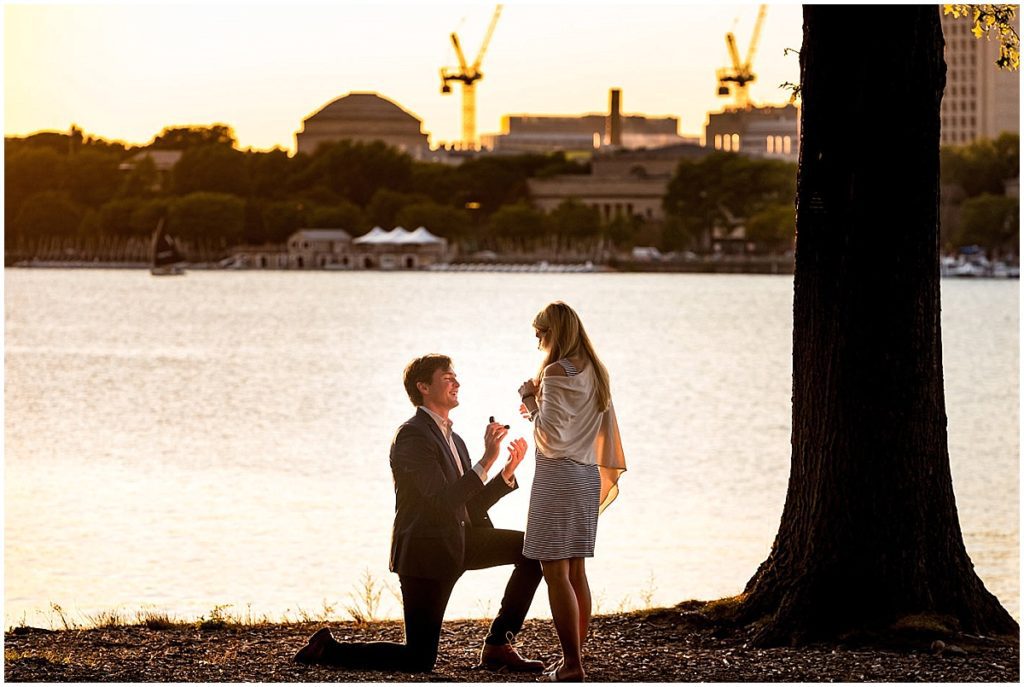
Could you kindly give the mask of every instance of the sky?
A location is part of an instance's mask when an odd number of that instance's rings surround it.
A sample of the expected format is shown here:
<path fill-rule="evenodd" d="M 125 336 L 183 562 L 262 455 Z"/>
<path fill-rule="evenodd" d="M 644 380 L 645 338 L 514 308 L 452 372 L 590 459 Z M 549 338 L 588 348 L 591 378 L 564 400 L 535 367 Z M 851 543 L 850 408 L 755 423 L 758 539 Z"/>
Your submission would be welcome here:
<path fill-rule="evenodd" d="M 241 148 L 268 149 L 278 146 L 293 152 L 300 122 L 333 100 L 353 91 L 376 91 L 421 119 L 433 145 L 458 140 L 461 130 L 461 97 L 457 83 L 451 95 L 441 95 L 439 68 L 457 64 L 448 34 L 456 30 L 469 61 L 474 59 L 495 7 L 491 3 L 449 4 L 382 2 L 307 4 L 217 2 L 189 4 L 143 2 L 132 4 L 6 4 L 4 8 L 4 135 L 21 136 L 43 130 L 68 130 L 73 123 L 90 135 L 144 145 L 166 126 L 223 123 L 233 127 Z M 521 0 L 505 3 L 482 66 L 483 79 L 477 83 L 477 133 L 499 133 L 502 115 L 524 113 L 570 115 L 607 111 L 610 88 L 621 88 L 623 113 L 679 117 L 679 134 L 700 136 L 708 111 L 718 111 L 730 100 L 717 95 L 716 69 L 730 63 L 724 34 L 734 30 L 742 57 L 746 53 L 757 14 L 758 4 L 623 4 L 598 1 L 545 4 Z M 799 4 L 770 4 L 752 66 L 757 78 L 749 90 L 757 104 L 782 104 L 789 96 L 780 84 L 799 80 L 798 50 L 801 42 L 801 9 Z"/>

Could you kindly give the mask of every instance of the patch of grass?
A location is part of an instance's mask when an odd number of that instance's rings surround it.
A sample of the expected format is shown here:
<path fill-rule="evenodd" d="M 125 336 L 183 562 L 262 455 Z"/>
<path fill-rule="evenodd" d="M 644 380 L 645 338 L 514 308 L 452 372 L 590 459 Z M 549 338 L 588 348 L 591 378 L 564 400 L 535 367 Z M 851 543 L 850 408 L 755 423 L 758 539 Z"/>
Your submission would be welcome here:
<path fill-rule="evenodd" d="M 477 598 L 476 603 L 478 616 L 482 618 L 488 618 L 492 617 L 492 600 Z"/>
<path fill-rule="evenodd" d="M 644 587 L 637 591 L 638 601 L 634 601 L 633 595 L 628 594 L 622 597 L 617 605 L 608 612 L 616 614 L 631 614 L 637 611 L 654 608 L 654 598 L 657 588 L 653 571 L 649 571 L 649 575 Z M 599 615 L 603 613 L 606 600 L 604 590 L 592 598 L 592 607 L 594 615 Z"/>
<path fill-rule="evenodd" d="M 265 615 L 257 617 L 252 614 L 251 604 L 247 604 L 245 616 L 231 613 L 227 611 L 233 604 L 221 604 L 214 606 L 208 614 L 201 616 L 192 623 L 183 623 L 169 619 L 164 614 L 150 620 L 159 626 L 166 620 L 170 627 L 176 627 L 188 624 L 202 630 L 217 630 L 226 628 L 249 627 L 256 627 L 274 624 L 282 621 L 274 621 Z M 300 617 L 310 617 L 300 609 Z M 283 622 L 288 622 L 286 610 Z"/>
<path fill-rule="evenodd" d="M 129 624 L 127 620 L 117 609 L 102 612 L 91 616 L 86 615 L 86 621 L 89 626 L 101 629 L 107 629 L 124 626 Z"/>
<path fill-rule="evenodd" d="M 13 631 L 18 628 L 25 628 L 29 627 L 27 621 L 27 616 L 26 612 L 22 612 L 21 618 L 19 620 L 17 625 L 13 625 L 6 628 L 4 632 Z"/>
<path fill-rule="evenodd" d="M 244 618 L 238 618 L 239 624 L 249 627 L 258 627 L 273 624 L 273 622 L 269 616 L 265 614 L 258 617 L 252 615 L 252 606 L 251 603 L 246 605 L 246 614 Z M 328 606 L 325 599 L 324 604 L 325 608 Z"/>
<path fill-rule="evenodd" d="M 202 630 L 213 630 L 222 629 L 230 625 L 237 625 L 241 624 L 237 620 L 226 613 L 226 609 L 230 608 L 231 604 L 215 605 L 209 614 L 209 617 L 203 616 L 196 620 L 195 627 Z"/>
<path fill-rule="evenodd" d="M 172 629 L 186 625 L 183 622 L 174 620 L 165 612 L 151 611 L 139 611 L 136 615 L 136 625 L 143 626 L 151 630 L 163 631 Z"/>
<path fill-rule="evenodd" d="M 64 630 L 79 629 L 79 624 L 71 620 L 70 622 L 62 607 L 56 603 L 50 603 L 51 611 L 57 615 L 61 622 Z M 51 615 L 51 617 L 51 627 L 53 624 Z"/>
<path fill-rule="evenodd" d="M 639 592 L 640 600 L 641 598 L 642 608 L 651 608 L 653 604 L 653 598 L 657 588 L 653 571 L 651 570 L 647 581 L 644 587 Z"/>
<path fill-rule="evenodd" d="M 303 623 L 324 623 L 329 622 L 331 618 L 335 616 L 335 607 L 326 599 L 322 599 L 322 609 L 318 612 L 311 612 L 299 607 L 297 611 L 298 619 Z"/>
<path fill-rule="evenodd" d="M 712 619 L 719 620 L 730 620 L 736 617 L 742 605 L 747 598 L 745 594 L 738 595 L 699 603 L 703 603 L 703 608 L 694 610 L 700 610 L 707 616 Z"/>
<path fill-rule="evenodd" d="M 379 620 L 378 614 L 382 595 L 385 587 L 375 579 L 368 569 L 365 569 L 360 583 L 356 586 L 356 590 L 350 594 L 350 603 L 346 604 L 345 609 L 357 625 L 364 625 Z"/>
<path fill-rule="evenodd" d="M 336 619 L 334 607 L 325 600 L 321 612 L 308 613 L 300 609 L 297 619 L 290 617 L 291 609 L 286 610 L 282 616 L 273 618 L 266 614 L 254 615 L 251 604 L 247 604 L 245 612 L 236 614 L 229 611 L 231 604 L 216 605 L 208 612 L 193 620 L 173 616 L 165 611 L 146 606 L 133 612 L 120 609 L 108 610 L 90 614 L 73 614 L 58 604 L 51 601 L 49 611 L 39 612 L 46 620 L 42 628 L 32 628 L 23 612 L 20 621 L 6 628 L 5 632 L 30 631 L 36 629 L 52 632 L 56 631 L 144 627 L 151 630 L 162 631 L 193 627 L 205 630 L 215 630 L 230 627 L 259 627 L 296 622 L 325 622 Z"/>

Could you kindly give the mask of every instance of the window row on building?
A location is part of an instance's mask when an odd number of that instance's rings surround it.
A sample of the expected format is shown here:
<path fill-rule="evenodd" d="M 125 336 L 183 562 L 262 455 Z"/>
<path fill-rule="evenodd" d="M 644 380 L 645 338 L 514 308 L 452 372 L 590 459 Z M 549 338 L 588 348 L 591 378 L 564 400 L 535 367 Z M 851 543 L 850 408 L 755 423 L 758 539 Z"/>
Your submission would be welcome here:
<path fill-rule="evenodd" d="M 972 112 L 976 111 L 977 103 L 973 101 L 967 101 L 954 99 L 952 100 L 943 100 L 942 105 L 944 111 L 968 111 Z"/>
<path fill-rule="evenodd" d="M 948 62 L 952 65 L 967 65 L 974 67 L 977 65 L 976 54 L 962 55 L 954 53 L 949 58 Z"/>
<path fill-rule="evenodd" d="M 649 220 L 654 217 L 654 212 L 652 208 L 648 207 L 641 213 L 636 210 L 634 203 L 630 202 L 623 203 L 617 202 L 614 203 L 604 202 L 587 203 L 593 208 L 599 211 L 604 221 L 607 222 L 619 217 L 630 218 L 637 216 L 641 216 L 645 219 Z"/>
<path fill-rule="evenodd" d="M 792 140 L 790 136 L 768 136 L 766 140 L 766 153 L 779 153 L 789 155 L 792 150 Z"/>
<path fill-rule="evenodd" d="M 738 134 L 716 134 L 714 137 L 714 146 L 716 150 L 733 151 L 740 151 L 740 138 Z"/>
<path fill-rule="evenodd" d="M 955 96 L 967 96 L 976 97 L 976 87 L 972 84 L 968 87 L 954 84 L 947 87 L 948 95 Z"/>
<path fill-rule="evenodd" d="M 765 137 L 764 151 L 769 154 L 777 154 L 790 155 L 792 152 L 792 136 L 769 135 Z M 740 145 L 740 138 L 739 134 L 714 135 L 714 146 L 716 150 L 729 151 L 737 152 L 741 150 Z"/>

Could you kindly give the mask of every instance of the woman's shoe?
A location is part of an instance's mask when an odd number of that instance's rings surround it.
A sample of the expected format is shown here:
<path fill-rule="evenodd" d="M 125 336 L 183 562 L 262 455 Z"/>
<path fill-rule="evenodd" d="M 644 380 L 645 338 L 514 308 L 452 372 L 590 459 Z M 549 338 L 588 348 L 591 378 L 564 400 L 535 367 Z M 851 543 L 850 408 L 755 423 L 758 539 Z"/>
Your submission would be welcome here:
<path fill-rule="evenodd" d="M 581 671 L 577 673 L 571 673 L 565 672 L 562 663 L 558 663 L 553 669 L 543 672 L 541 680 L 547 682 L 585 682 L 585 673 Z M 563 671 L 560 675 L 559 671 Z"/>
<path fill-rule="evenodd" d="M 543 672 L 550 672 L 555 671 L 563 666 L 564 662 L 564 659 L 560 658 L 558 660 L 545 667 Z"/>

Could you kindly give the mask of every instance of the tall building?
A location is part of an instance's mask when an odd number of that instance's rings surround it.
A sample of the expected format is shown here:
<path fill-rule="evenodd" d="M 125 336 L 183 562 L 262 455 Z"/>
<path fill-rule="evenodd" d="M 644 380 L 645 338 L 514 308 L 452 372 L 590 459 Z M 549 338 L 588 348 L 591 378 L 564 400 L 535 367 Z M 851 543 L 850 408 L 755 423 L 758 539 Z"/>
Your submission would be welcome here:
<path fill-rule="evenodd" d="M 366 92 L 354 92 L 332 101 L 303 121 L 301 130 L 296 133 L 297 152 L 312 154 L 320 144 L 348 140 L 363 142 L 379 140 L 404 152 L 416 159 L 423 159 L 429 155 L 428 135 L 422 131 L 422 121 L 391 101 L 376 93 Z"/>
<path fill-rule="evenodd" d="M 944 13 L 941 20 L 945 43 L 945 60 L 947 65 L 946 84 L 941 107 L 941 144 L 946 145 L 963 145 L 981 139 L 993 139 L 1005 132 L 1019 133 L 1019 97 L 1019 71 L 1000 70 L 995 64 L 999 56 L 999 45 L 997 39 L 977 38 L 972 34 L 972 23 L 969 17 L 956 19 Z M 1015 18 L 1014 24 L 1019 32 L 1019 19 Z"/>

